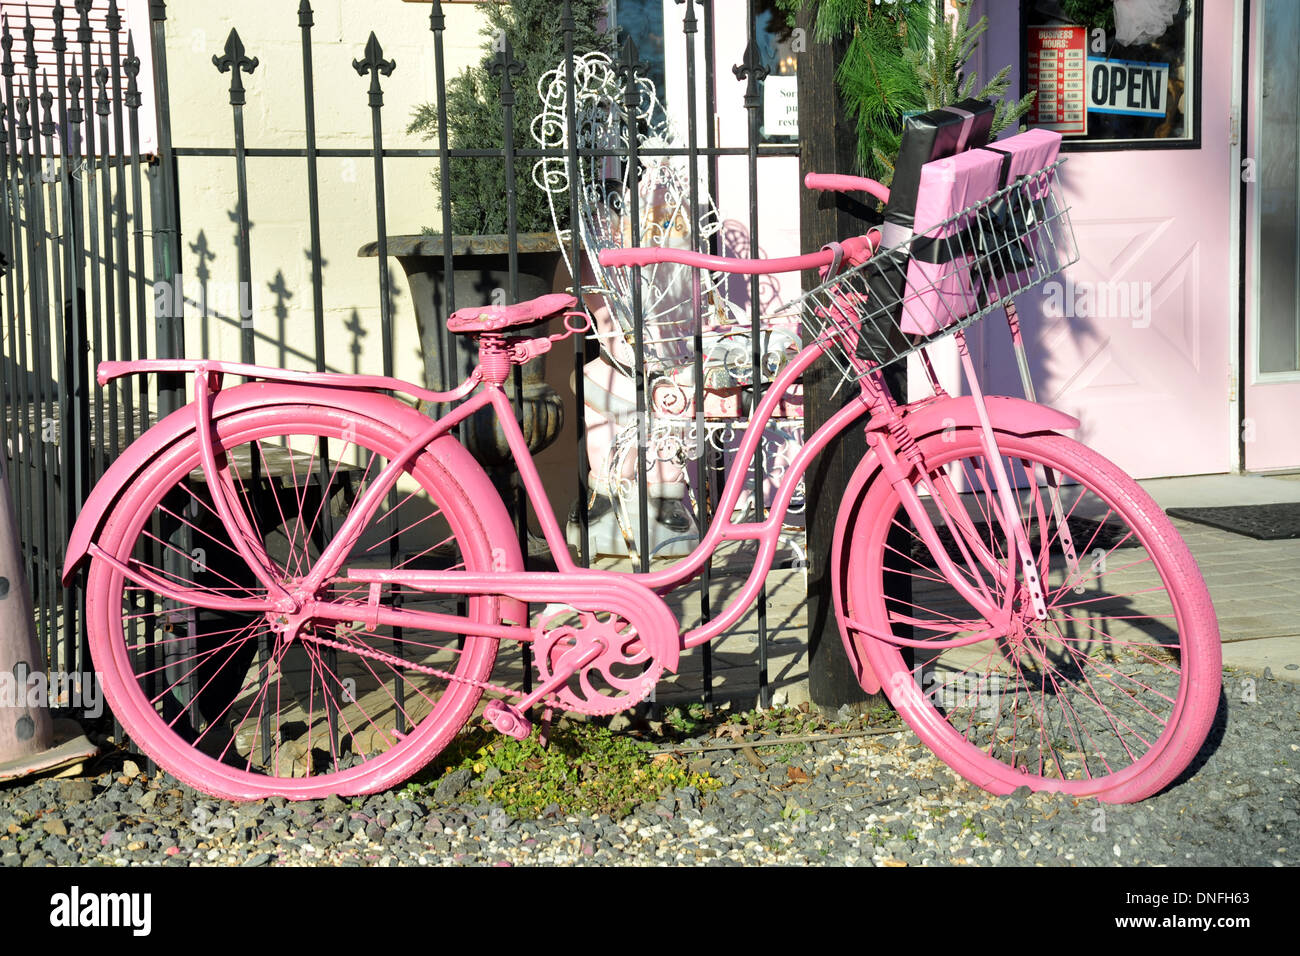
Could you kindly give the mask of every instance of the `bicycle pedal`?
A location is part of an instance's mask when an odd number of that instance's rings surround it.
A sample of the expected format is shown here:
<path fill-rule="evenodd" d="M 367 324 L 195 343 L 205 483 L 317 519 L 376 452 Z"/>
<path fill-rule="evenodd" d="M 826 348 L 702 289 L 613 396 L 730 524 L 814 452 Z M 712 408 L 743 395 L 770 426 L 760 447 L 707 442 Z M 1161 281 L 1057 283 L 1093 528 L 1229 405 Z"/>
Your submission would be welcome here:
<path fill-rule="evenodd" d="M 493 700 L 486 705 L 484 712 L 484 716 L 498 732 L 518 740 L 522 740 L 528 737 L 532 729 L 531 721 L 519 710 L 503 701 L 499 700 Z"/>

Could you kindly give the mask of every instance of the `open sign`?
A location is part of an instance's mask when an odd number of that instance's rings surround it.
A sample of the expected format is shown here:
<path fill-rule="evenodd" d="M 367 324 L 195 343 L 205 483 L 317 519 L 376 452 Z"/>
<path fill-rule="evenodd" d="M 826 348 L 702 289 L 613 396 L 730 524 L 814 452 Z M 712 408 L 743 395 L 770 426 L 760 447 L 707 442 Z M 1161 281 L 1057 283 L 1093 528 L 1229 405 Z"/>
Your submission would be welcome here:
<path fill-rule="evenodd" d="M 1090 57 L 1087 61 L 1087 108 L 1090 112 L 1145 116 L 1163 116 L 1167 112 L 1169 63 L 1122 61 Z"/>

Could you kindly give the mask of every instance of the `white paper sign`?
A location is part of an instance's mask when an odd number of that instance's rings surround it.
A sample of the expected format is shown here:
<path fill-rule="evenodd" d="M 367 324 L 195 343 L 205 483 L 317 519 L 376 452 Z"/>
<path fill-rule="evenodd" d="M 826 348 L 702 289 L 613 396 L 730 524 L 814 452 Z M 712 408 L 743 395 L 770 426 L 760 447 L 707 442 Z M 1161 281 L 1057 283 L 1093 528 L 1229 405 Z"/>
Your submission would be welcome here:
<path fill-rule="evenodd" d="M 798 115 L 797 75 L 777 75 L 767 77 L 764 81 L 764 135 L 798 135 Z"/>

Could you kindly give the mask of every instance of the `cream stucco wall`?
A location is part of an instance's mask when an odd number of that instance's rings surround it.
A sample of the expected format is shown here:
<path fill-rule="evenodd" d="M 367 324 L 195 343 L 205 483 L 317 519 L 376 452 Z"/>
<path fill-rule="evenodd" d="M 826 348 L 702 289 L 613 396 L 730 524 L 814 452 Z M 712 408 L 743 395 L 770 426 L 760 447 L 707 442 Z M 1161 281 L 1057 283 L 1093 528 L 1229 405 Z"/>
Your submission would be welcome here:
<path fill-rule="evenodd" d="M 234 141 L 228 74 L 218 74 L 211 57 L 222 52 L 231 28 L 237 28 L 248 55 L 260 58 L 255 73 L 243 77 L 248 96 L 244 116 L 247 147 L 303 148 L 306 143 L 300 32 L 295 0 L 233 0 L 219 5 L 191 2 L 168 4 L 166 21 L 173 143 L 176 147 L 231 147 Z M 370 148 L 369 80 L 352 68 L 373 29 L 396 71 L 383 79 L 385 148 L 430 146 L 404 130 L 415 104 L 436 98 L 430 4 L 389 0 L 367 3 L 318 0 L 312 32 L 318 145 L 322 148 Z M 259 363 L 310 368 L 314 353 L 306 159 L 252 157 L 248 163 L 252 306 Z M 357 249 L 377 235 L 373 160 L 363 157 L 318 160 L 327 362 L 330 369 L 379 373 L 382 359 L 377 259 L 358 259 Z M 188 354 L 239 358 L 236 174 L 234 158 L 181 157 L 178 178 Z M 388 234 L 409 233 L 440 221 L 438 198 L 430 177 L 437 165 L 433 159 L 391 158 L 385 165 Z M 391 258 L 395 374 L 419 381 L 421 370 L 413 308 L 401 268 Z M 477 4 L 445 3 L 447 77 L 480 57 L 482 15 Z M 200 313 L 205 289 L 199 278 L 198 243 L 206 244 L 208 321 Z"/>

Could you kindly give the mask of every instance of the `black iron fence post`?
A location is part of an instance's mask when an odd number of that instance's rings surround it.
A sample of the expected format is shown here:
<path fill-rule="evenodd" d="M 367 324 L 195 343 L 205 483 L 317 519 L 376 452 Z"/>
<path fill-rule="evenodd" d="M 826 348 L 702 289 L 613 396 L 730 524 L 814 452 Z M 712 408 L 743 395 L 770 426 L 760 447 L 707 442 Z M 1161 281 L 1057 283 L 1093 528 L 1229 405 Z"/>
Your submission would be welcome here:
<path fill-rule="evenodd" d="M 153 62 L 158 82 L 155 88 L 155 108 L 157 124 L 158 164 L 149 168 L 153 234 L 156 354 L 158 358 L 179 358 L 185 355 L 183 286 L 180 269 L 179 197 L 176 159 L 171 140 L 166 33 L 166 0 L 150 0 L 151 36 Z M 184 404 L 184 379 L 178 375 L 159 375 L 158 380 L 158 411 L 160 418 Z"/>
<path fill-rule="evenodd" d="M 213 55 L 212 62 L 219 72 L 231 74 L 229 101 L 232 108 L 237 190 L 236 214 L 238 234 L 238 306 L 241 330 L 241 361 L 250 364 L 255 363 L 255 339 L 253 317 L 249 209 L 248 202 L 247 163 L 243 113 L 247 98 L 241 74 L 253 75 L 259 63 L 258 57 L 248 57 L 238 31 L 233 28 L 227 38 L 223 56 Z M 254 474 L 253 485 L 257 483 Z"/>
<path fill-rule="evenodd" d="M 450 157 L 446 103 L 446 86 L 444 50 L 445 17 L 440 0 L 434 0 L 430 16 L 430 27 L 434 40 L 435 82 L 438 117 L 438 149 L 440 206 L 443 241 L 445 314 L 449 316 L 456 309 L 454 273 L 454 260 L 450 181 Z M 457 382 L 457 348 L 443 322 L 438 324 L 436 335 L 443 368 L 443 388 L 452 388 Z M 463 427 L 458 425 L 458 434 L 463 435 Z"/>
<path fill-rule="evenodd" d="M 383 374 L 388 377 L 393 374 L 392 344 L 393 340 L 387 235 L 382 124 L 383 93 L 379 76 L 390 76 L 396 67 L 395 60 L 384 60 L 382 47 L 375 33 L 371 32 L 362 58 L 353 61 L 353 67 L 360 76 L 371 75 L 368 98 L 372 123 L 372 146 L 374 167 L 376 216 L 383 366 Z"/>
<path fill-rule="evenodd" d="M 582 268 L 583 256 L 579 222 L 580 211 L 577 184 L 580 178 L 577 132 L 576 78 L 574 74 L 576 22 L 570 0 L 564 0 L 561 21 L 564 40 L 565 74 L 565 115 L 567 151 L 566 160 L 566 173 L 568 180 L 570 244 L 569 261 L 573 264 L 572 291 L 582 308 Z M 590 567 L 589 464 L 586 445 L 588 436 L 585 420 L 585 373 L 587 341 L 585 336 L 573 336 L 575 410 L 575 443 L 578 477 L 577 516 L 579 531 L 579 559 L 583 567 Z"/>
<path fill-rule="evenodd" d="M 745 82 L 744 106 L 747 113 L 747 154 L 749 181 L 749 241 L 751 254 L 758 255 L 759 233 L 757 183 L 760 95 L 758 83 L 769 73 L 761 64 L 757 45 L 755 13 L 752 0 L 747 0 L 746 9 L 748 40 L 743 63 L 732 68 L 737 78 Z M 763 391 L 761 364 L 762 334 L 758 275 L 751 275 L 749 284 L 751 327 L 751 367 L 750 376 L 752 397 L 749 414 L 752 421 Z M 771 705 L 771 690 L 768 683 L 767 610 L 767 594 L 765 583 L 760 590 L 757 605 L 757 619 L 759 703 L 765 709 Z M 761 522 L 765 519 L 765 464 L 763 458 L 763 443 L 760 441 L 752 464 L 754 521 Z"/>
<path fill-rule="evenodd" d="M 322 254 L 320 221 L 319 179 L 314 88 L 314 69 L 311 44 L 314 21 L 313 12 L 309 0 L 301 0 L 299 8 L 299 20 L 303 66 L 306 155 L 306 167 L 308 183 L 308 214 L 312 291 L 313 323 L 316 357 L 316 371 L 326 371 Z M 322 456 L 328 460 L 327 450 L 322 449 Z"/>
<path fill-rule="evenodd" d="M 523 65 L 514 58 L 512 45 L 507 36 L 499 37 L 500 51 L 489 67 L 491 75 L 500 79 L 499 100 L 503 114 L 503 140 L 502 151 L 506 196 L 506 221 L 508 276 L 509 280 L 508 301 L 512 304 L 519 301 L 518 230 L 517 186 L 515 169 L 516 149 L 514 138 L 514 109 L 516 101 L 513 79 L 523 73 Z M 508 488 L 513 492 L 516 529 L 520 550 L 526 561 L 529 554 L 529 536 L 527 498 L 522 482 L 512 475 L 505 480 L 503 489 Z M 512 382 L 514 390 L 514 412 L 520 427 L 524 426 L 522 367 L 516 364 L 512 369 Z M 523 644 L 522 653 L 526 692 L 531 690 L 532 679 L 531 646 Z"/>
<path fill-rule="evenodd" d="M 64 11 L 61 3 L 54 7 L 56 67 L 61 154 L 60 177 L 65 216 L 64 347 L 62 358 L 62 385 L 65 398 L 62 451 L 64 528 L 70 530 L 89 492 L 91 481 L 91 443 L 80 439 L 89 434 L 92 383 L 89 374 L 84 275 L 85 264 L 80 177 L 75 174 L 80 161 L 82 112 L 80 104 L 80 80 L 73 56 L 70 73 L 65 62 L 68 41 L 63 29 Z M 84 655 L 84 591 L 71 584 L 63 589 L 63 650 L 65 662 Z M 83 669 L 80 659 L 76 670 Z"/>
<path fill-rule="evenodd" d="M 711 449 L 705 416 L 703 306 L 699 270 L 692 270 L 693 333 L 692 337 L 694 420 L 695 437 L 694 454 L 698 462 L 699 487 L 696 494 L 696 527 L 701 540 L 713 514 L 711 491 Z M 685 3 L 683 27 L 686 61 L 688 161 L 691 250 L 703 251 L 700 237 L 699 150 L 696 37 L 700 29 L 694 0 L 674 0 L 677 4 Z M 705 560 L 700 572 L 699 593 L 701 621 L 711 620 L 712 556 Z M 711 706 L 713 701 L 712 651 L 710 644 L 700 646 L 704 705 Z"/>
<path fill-rule="evenodd" d="M 113 85 L 111 118 L 113 126 L 114 185 L 112 199 L 105 212 L 113 223 L 114 252 L 119 274 L 116 286 L 118 295 L 116 309 L 121 355 L 125 358 L 133 357 L 130 291 L 131 277 L 126 226 L 125 198 L 126 194 L 126 164 L 127 158 L 123 122 L 124 92 L 122 86 L 123 63 L 119 35 L 123 27 L 116 0 L 110 0 L 106 21 L 110 36 L 110 62 Z M 129 444 L 135 437 L 135 411 L 134 384 L 131 376 L 120 379 L 125 443 Z M 115 429 L 114 441 L 118 441 Z"/>
<path fill-rule="evenodd" d="M 40 139 L 39 97 L 37 91 L 37 56 L 34 39 L 35 30 L 28 12 L 23 31 L 26 48 L 24 59 L 28 77 L 25 96 L 20 92 L 18 106 L 23 115 L 19 135 L 26 145 L 25 199 L 29 260 L 33 267 L 29 280 L 29 302 L 33 319 L 33 369 L 36 380 L 36 407 L 39 429 L 31 439 L 38 453 L 35 457 L 40 479 L 55 475 L 57 460 L 51 447 L 56 442 L 50 323 L 46 320 L 50 313 L 49 289 L 44 274 L 46 224 L 41 188 L 45 174 Z M 38 484 L 37 504 L 40 526 L 34 545 L 39 582 L 36 588 L 37 598 L 38 632 L 48 641 L 55 608 L 49 572 L 57 532 L 55 523 L 45 519 L 54 512 L 53 487 L 42 479 Z"/>
<path fill-rule="evenodd" d="M 41 517 L 35 506 L 36 492 L 32 466 L 32 416 L 35 393 L 33 378 L 27 358 L 28 333 L 26 299 L 20 292 L 27 258 L 25 247 L 27 233 L 23 202 L 24 190 L 18 128 L 23 122 L 23 107 L 18 101 L 20 87 L 15 86 L 15 64 L 12 56 L 13 36 L 5 15 L 0 34 L 0 48 L 4 49 L 0 69 L 4 77 L 8 162 L 6 185 L 9 193 L 7 207 L 11 217 L 10 250 L 6 300 L 10 331 L 10 348 L 15 367 L 15 404 L 9 414 L 15 419 L 11 449 L 16 466 L 8 471 L 13 482 L 22 540 L 27 543 L 26 553 L 34 606 L 38 594 L 35 576 L 37 570 L 32 559 L 36 525 Z"/>
<path fill-rule="evenodd" d="M 100 190 L 100 210 L 102 217 L 104 244 L 102 252 L 104 267 L 103 303 L 105 326 L 103 357 L 109 360 L 116 360 L 120 326 L 130 324 L 115 313 L 115 251 L 113 213 L 114 198 L 109 165 L 112 161 L 114 150 L 109 134 L 108 70 L 104 63 L 102 46 L 98 51 L 98 65 L 94 73 L 97 90 L 95 110 L 98 119 L 98 135 L 103 163 L 102 174 L 99 178 Z M 101 434 L 100 444 L 107 452 L 110 460 L 115 460 L 120 452 L 118 382 L 111 382 L 106 386 L 108 410 L 108 431 Z"/>
<path fill-rule="evenodd" d="M 241 333 L 241 362 L 255 364 L 255 332 L 253 319 L 250 232 L 247 177 L 247 162 L 243 115 L 246 97 L 242 74 L 252 75 L 260 63 L 257 57 L 248 57 L 238 31 L 233 28 L 227 38 L 223 56 L 213 55 L 212 62 L 220 73 L 231 73 L 229 100 L 232 109 L 237 191 L 236 220 L 238 235 L 238 276 L 237 294 Z M 263 764 L 270 760 L 272 748 L 270 713 L 265 707 L 259 711 L 259 737 Z M 261 488 L 262 463 L 256 455 L 249 454 L 249 482 L 255 511 Z M 260 667 L 270 669 L 273 651 L 271 636 L 263 634 L 258 637 L 258 659 Z M 177 293 L 181 292 L 182 284 L 179 274 L 176 281 Z M 187 545 L 183 552 L 190 553 Z"/>
<path fill-rule="evenodd" d="M 383 93 L 380 76 L 391 76 L 396 67 L 396 61 L 384 59 L 382 47 L 375 33 L 371 32 L 362 58 L 353 61 L 353 67 L 361 77 L 370 76 L 368 99 L 371 116 L 377 236 L 383 366 L 385 376 L 393 376 L 393 338 L 386 216 L 386 198 L 382 123 Z M 388 493 L 385 509 L 392 521 L 393 533 L 387 536 L 389 566 L 396 566 L 401 537 L 397 516 L 397 494 L 395 490 Z M 405 697 L 405 683 L 400 672 L 396 669 L 393 678 L 393 690 L 396 702 L 396 730 L 406 732 Z M 394 653 L 401 655 L 403 632 L 402 628 L 393 628 Z M 393 598 L 394 605 L 400 607 L 402 600 L 399 589 L 394 589 Z"/>
<path fill-rule="evenodd" d="M 127 76 L 127 86 L 123 105 L 129 110 L 128 123 L 129 149 L 132 188 L 133 256 L 136 279 L 135 294 L 137 357 L 144 358 L 147 354 L 147 332 L 145 236 L 141 172 L 139 111 L 142 103 L 138 80 L 141 63 L 136 53 L 133 33 L 128 33 L 127 56 L 122 67 Z M 142 433 L 149 427 L 148 392 L 142 388 L 139 409 L 139 426 Z"/>
<path fill-rule="evenodd" d="M 89 325 L 94 355 L 103 358 L 103 322 L 101 290 L 101 274 L 98 267 L 100 218 L 98 213 L 99 197 L 96 185 L 96 136 L 91 47 L 93 32 L 89 17 L 94 0 L 77 0 L 75 6 L 80 18 L 77 33 L 81 54 L 81 74 L 78 78 L 78 89 L 82 97 L 79 110 L 84 123 L 84 149 L 85 153 L 83 194 L 86 202 L 87 239 L 90 285 L 89 291 L 90 309 Z M 93 404 L 93 432 L 100 440 L 92 443 L 91 453 L 94 474 L 102 474 L 108 463 L 104 423 L 104 403 L 96 400 Z"/>

